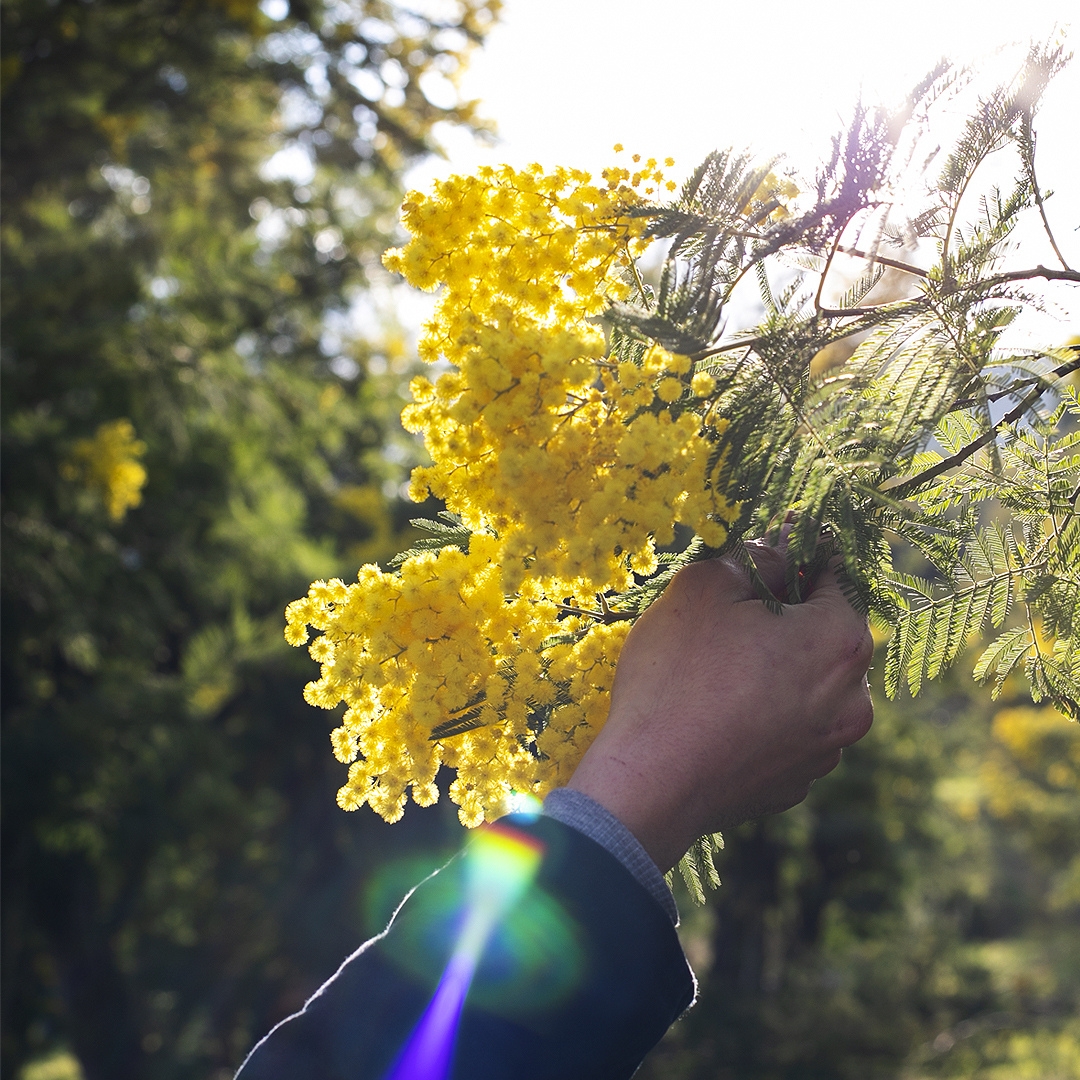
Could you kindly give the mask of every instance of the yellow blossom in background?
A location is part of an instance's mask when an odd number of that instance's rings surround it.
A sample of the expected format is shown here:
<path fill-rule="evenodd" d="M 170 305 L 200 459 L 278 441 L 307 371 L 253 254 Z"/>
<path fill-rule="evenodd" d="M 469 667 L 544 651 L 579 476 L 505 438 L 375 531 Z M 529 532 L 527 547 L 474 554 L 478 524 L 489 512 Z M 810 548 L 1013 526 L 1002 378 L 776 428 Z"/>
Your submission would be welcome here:
<path fill-rule="evenodd" d="M 1051 707 L 1018 707 L 1000 710 L 994 717 L 992 750 L 980 768 L 979 779 L 990 812 L 1000 818 L 1022 815 L 1038 815 L 1045 819 L 1054 817 L 1075 818 L 1080 794 L 1080 727 Z"/>
<path fill-rule="evenodd" d="M 141 502 L 141 493 L 147 478 L 146 468 L 138 461 L 146 452 L 146 444 L 137 438 L 132 423 L 125 418 L 101 424 L 93 438 L 79 440 L 75 445 L 69 459 L 62 468 L 62 475 L 69 480 L 78 480 L 99 495 L 113 521 L 120 521 L 128 510 Z"/>
<path fill-rule="evenodd" d="M 712 482 L 722 464 L 718 443 L 724 420 L 702 421 L 713 377 L 658 346 L 643 347 L 635 361 L 610 357 L 597 317 L 634 287 L 633 261 L 644 251 L 645 221 L 626 212 L 665 183 L 655 160 L 635 158 L 636 171 L 609 168 L 598 183 L 581 170 L 489 168 L 436 183 L 433 194 L 409 193 L 402 208 L 410 243 L 386 255 L 385 264 L 417 287 L 442 291 L 419 345 L 421 358 L 445 367 L 434 380 L 416 377 L 402 420 L 407 429 L 422 434 L 432 465 L 414 470 L 410 494 L 418 502 L 434 494 L 468 528 L 468 543 L 408 557 L 394 573 L 364 565 L 356 583 L 318 582 L 286 611 L 288 641 L 306 643 L 310 627 L 322 632 L 309 646 L 322 676 L 306 688 L 308 703 L 331 710 L 344 702 L 342 724 L 331 734 L 334 753 L 351 768 L 337 801 L 346 810 L 367 804 L 389 821 L 401 816 L 407 796 L 424 806 L 436 800 L 435 775 L 443 763 L 457 771 L 449 792 L 467 826 L 501 813 L 511 792 L 538 794 L 566 781 L 606 717 L 608 692 L 631 615 L 607 605 L 657 568 L 656 546 L 673 542 L 675 523 L 686 523 L 711 547 L 721 544 L 739 511 Z"/>

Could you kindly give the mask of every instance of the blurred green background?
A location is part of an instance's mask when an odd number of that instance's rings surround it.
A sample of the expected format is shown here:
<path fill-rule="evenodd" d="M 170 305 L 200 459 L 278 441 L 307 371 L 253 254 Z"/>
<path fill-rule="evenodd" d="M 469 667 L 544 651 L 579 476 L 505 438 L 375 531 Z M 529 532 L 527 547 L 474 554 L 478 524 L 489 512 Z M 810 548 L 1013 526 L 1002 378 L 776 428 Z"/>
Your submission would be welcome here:
<path fill-rule="evenodd" d="M 302 702 L 312 662 L 282 640 L 282 608 L 317 576 L 352 577 L 359 562 L 387 558 L 410 540 L 409 517 L 433 511 L 403 502 L 400 487 L 418 451 L 396 422 L 413 360 L 378 256 L 395 240 L 403 171 L 432 151 L 437 124 L 483 131 L 473 106 L 459 100 L 451 80 L 498 13 L 494 2 L 424 4 L 425 16 L 379 0 L 4 0 L 2 7 L 3 747 L 3 1075 L 18 1080 L 226 1080 L 256 1038 L 300 1003 L 364 937 L 364 887 L 378 868 L 411 853 L 445 854 L 461 841 L 452 807 L 411 808 L 398 826 L 335 808 L 341 775 L 326 740 L 333 718 Z M 651 1078 L 1028 1077 L 1049 1080 L 1080 1077 L 1080 729 L 1030 704 L 1019 684 L 993 705 L 959 672 L 911 703 L 881 704 L 873 731 L 798 809 L 729 835 L 719 892 L 700 910 L 683 900 L 683 935 L 701 981 L 701 1001 L 651 1056 L 640 1075 Z"/>

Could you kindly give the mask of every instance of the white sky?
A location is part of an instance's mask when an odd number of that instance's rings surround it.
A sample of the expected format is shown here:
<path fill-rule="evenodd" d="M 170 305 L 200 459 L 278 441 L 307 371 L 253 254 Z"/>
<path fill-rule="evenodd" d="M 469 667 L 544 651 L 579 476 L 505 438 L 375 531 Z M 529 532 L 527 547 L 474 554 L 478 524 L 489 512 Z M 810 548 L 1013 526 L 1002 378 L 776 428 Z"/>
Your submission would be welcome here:
<path fill-rule="evenodd" d="M 503 18 L 474 57 L 461 85 L 465 95 L 481 99 L 485 114 L 496 120 L 503 144 L 493 156 L 477 150 L 466 137 L 452 140 L 451 161 L 461 168 L 479 160 L 548 161 L 592 167 L 608 162 L 610 146 L 618 141 L 661 158 L 670 153 L 688 168 L 717 146 L 752 145 L 766 154 L 781 152 L 813 162 L 861 93 L 869 105 L 897 102 L 943 55 L 958 63 L 984 62 L 1003 45 L 1046 39 L 1076 18 L 1073 0 L 908 0 L 890 7 L 861 0 L 774 0 L 769 4 L 731 4 L 706 0 L 505 0 Z M 1073 113 L 1080 104 L 1080 66 L 1077 62 L 1052 90 L 1046 112 L 1071 99 Z M 674 102 L 681 101 L 682 120 L 671 120 Z"/>
<path fill-rule="evenodd" d="M 672 179 L 680 180 L 713 148 L 749 146 L 768 157 L 779 153 L 811 175 L 861 95 L 866 104 L 896 104 L 939 58 L 1014 71 L 1029 40 L 1043 41 L 1060 32 L 1080 52 L 1077 34 L 1067 32 L 1076 10 L 1075 0 L 914 0 L 888 5 L 857 0 L 774 0 L 769 4 L 734 4 L 704 0 L 505 0 L 503 17 L 461 82 L 464 95 L 481 99 L 483 113 L 497 123 L 501 142 L 491 150 L 460 133 L 444 133 L 449 160 L 424 162 L 408 176 L 411 186 L 426 187 L 433 177 L 472 170 L 482 162 L 562 164 L 597 170 L 612 162 L 615 141 L 647 156 L 676 158 Z M 1066 258 L 1080 262 L 1080 57 L 1051 85 L 1041 114 L 1039 152 L 1041 186 L 1057 190 L 1047 207 Z M 1038 260 L 1050 262 L 1053 253 L 1039 251 Z"/>

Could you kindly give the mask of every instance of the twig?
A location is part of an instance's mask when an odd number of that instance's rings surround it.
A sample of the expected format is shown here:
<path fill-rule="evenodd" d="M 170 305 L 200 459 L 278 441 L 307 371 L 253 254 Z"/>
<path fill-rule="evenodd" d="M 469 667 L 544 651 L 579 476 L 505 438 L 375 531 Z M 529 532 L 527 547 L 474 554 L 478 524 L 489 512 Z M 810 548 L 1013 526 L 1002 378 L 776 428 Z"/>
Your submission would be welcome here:
<path fill-rule="evenodd" d="M 1066 281 L 1080 283 L 1080 272 L 1070 269 L 1054 270 L 1039 264 L 1034 269 L 1018 270 L 999 274 L 964 287 L 972 291 L 985 289 L 1013 281 L 1019 281 L 1040 278 L 1050 281 Z M 896 301 L 888 301 L 878 304 L 836 309 L 822 308 L 815 302 L 818 314 L 828 318 L 855 317 L 869 314 L 887 307 Z"/>
<path fill-rule="evenodd" d="M 1001 391 L 986 396 L 985 401 L 992 403 L 1006 397 L 1015 396 L 1017 391 L 1051 378 L 1062 378 L 1080 369 L 1080 356 L 1059 366 L 1044 374 L 1020 381 Z M 976 406 L 982 403 L 982 399 L 967 398 L 955 401 L 950 411 Z M 1079 352 L 1080 346 L 1071 346 Z"/>
<path fill-rule="evenodd" d="M 870 314 L 876 311 L 887 307 L 895 301 L 889 300 L 879 304 L 865 305 L 849 308 L 818 308 L 817 313 L 826 318 L 832 318 L 855 317 Z"/>
<path fill-rule="evenodd" d="M 570 615 L 595 619 L 599 622 L 607 623 L 635 619 L 634 613 L 613 611 L 608 605 L 605 598 L 600 595 L 601 611 L 589 611 L 565 604 L 557 604 L 556 608 L 559 612 Z"/>
<path fill-rule="evenodd" d="M 964 461 L 981 448 L 992 442 L 1001 428 L 1020 419 L 1024 414 L 1045 392 L 1045 388 L 1037 387 L 1022 400 L 1015 408 L 1005 415 L 982 435 L 949 457 L 909 479 L 894 487 L 885 489 L 891 498 L 904 498 L 909 493 Z"/>
<path fill-rule="evenodd" d="M 626 256 L 640 296 L 643 304 L 647 310 L 651 310 L 651 306 L 644 282 L 637 266 L 636 261 L 631 254 L 627 243 L 626 248 Z"/>
<path fill-rule="evenodd" d="M 705 351 L 693 354 L 691 359 L 695 361 L 703 360 L 716 355 L 745 348 L 751 349 L 763 342 L 766 337 L 759 336 L 752 338 L 745 338 L 724 344 Z"/>
<path fill-rule="evenodd" d="M 836 252 L 853 255 L 921 277 L 929 277 L 928 272 L 901 262 L 861 251 L 860 249 L 841 246 L 840 241 L 844 232 L 855 216 L 853 213 L 839 229 L 823 269 L 815 296 L 814 305 L 818 314 L 828 318 L 859 316 L 870 313 L 893 302 L 885 300 L 882 304 L 862 305 L 851 308 L 823 308 L 821 302 L 825 283 Z"/>
<path fill-rule="evenodd" d="M 1024 138 L 1020 141 L 1032 189 L 1033 197 L 1040 214 L 1044 228 L 1052 248 L 1056 256 L 1065 270 L 1070 269 L 1057 244 L 1046 213 L 1043 196 L 1039 187 L 1035 171 L 1035 145 L 1036 137 L 1032 125 L 1031 111 L 1025 113 L 1024 120 Z"/>
<path fill-rule="evenodd" d="M 942 245 L 942 278 L 944 286 L 950 286 L 955 278 L 952 270 L 949 249 L 959 209 L 968 188 L 972 182 L 977 171 L 988 155 L 998 148 L 997 146 L 984 147 L 962 183 L 951 208 L 945 234 Z M 1000 134 L 995 142 L 1000 140 Z"/>
<path fill-rule="evenodd" d="M 996 275 L 973 284 L 969 288 L 984 288 L 1012 281 L 1024 280 L 1034 278 L 1042 278 L 1048 281 L 1067 281 L 1080 283 L 1080 271 L 1070 269 L 1052 270 L 1040 264 L 1033 269 L 1012 271 Z"/>
<path fill-rule="evenodd" d="M 633 613 L 616 611 L 610 608 L 606 596 L 602 593 L 598 595 L 604 623 L 609 623 L 632 619 L 635 617 Z"/>
<path fill-rule="evenodd" d="M 837 246 L 838 252 L 860 258 L 905 272 L 914 275 L 925 278 L 929 276 L 928 271 L 918 267 L 869 252 L 865 252 L 858 248 L 845 246 Z"/>
<path fill-rule="evenodd" d="M 851 218 L 838 230 L 820 277 L 814 300 L 814 304 L 815 308 L 818 312 L 822 312 L 821 302 L 824 286 L 834 257 L 839 247 L 843 232 Z"/>
<path fill-rule="evenodd" d="M 1055 254 L 1061 263 L 1063 268 L 1067 270 L 1069 267 L 1059 248 L 1050 226 L 1045 210 L 1044 200 L 1037 184 L 1033 184 L 1033 191 L 1036 204 L 1043 222 L 1044 228 Z"/>

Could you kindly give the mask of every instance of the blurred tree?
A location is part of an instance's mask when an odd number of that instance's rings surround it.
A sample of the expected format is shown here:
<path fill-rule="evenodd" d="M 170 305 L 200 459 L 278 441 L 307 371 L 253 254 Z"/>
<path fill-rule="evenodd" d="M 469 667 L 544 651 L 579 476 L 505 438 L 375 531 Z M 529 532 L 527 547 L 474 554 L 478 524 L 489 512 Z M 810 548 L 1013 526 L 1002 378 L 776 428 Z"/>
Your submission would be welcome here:
<path fill-rule="evenodd" d="M 335 808 L 324 718 L 301 703 L 306 671 L 281 640 L 281 608 L 312 576 L 354 572 L 357 562 L 394 550 L 406 510 L 394 494 L 412 445 L 397 426 L 403 350 L 392 334 L 356 323 L 355 310 L 379 276 L 379 254 L 394 235 L 401 169 L 433 148 L 438 123 L 483 127 L 453 87 L 454 76 L 497 15 L 498 0 L 460 0 L 411 12 L 384 0 L 264 0 L 5 0 L 3 8 L 3 490 L 3 1075 L 14 1077 L 31 1057 L 68 1044 L 88 1080 L 229 1075 L 253 1040 L 328 975 L 360 932 L 357 901 L 366 855 L 383 843 L 377 823 L 346 818 Z M 415 815 L 414 829 L 431 836 L 432 816 Z"/>
<path fill-rule="evenodd" d="M 644 1080 L 846 1080 L 951 1078 L 1069 1080 L 1080 1061 L 1080 832 L 1080 728 L 1050 708 L 1034 708 L 1019 684 L 1006 687 L 1007 704 L 993 703 L 960 672 L 926 688 L 916 702 L 891 703 L 878 691 L 876 724 L 865 740 L 845 751 L 843 767 L 816 784 L 800 808 L 733 831 L 719 865 L 724 883 L 705 908 L 691 909 L 683 933 L 703 984 L 699 1003 L 645 1062 Z"/>

